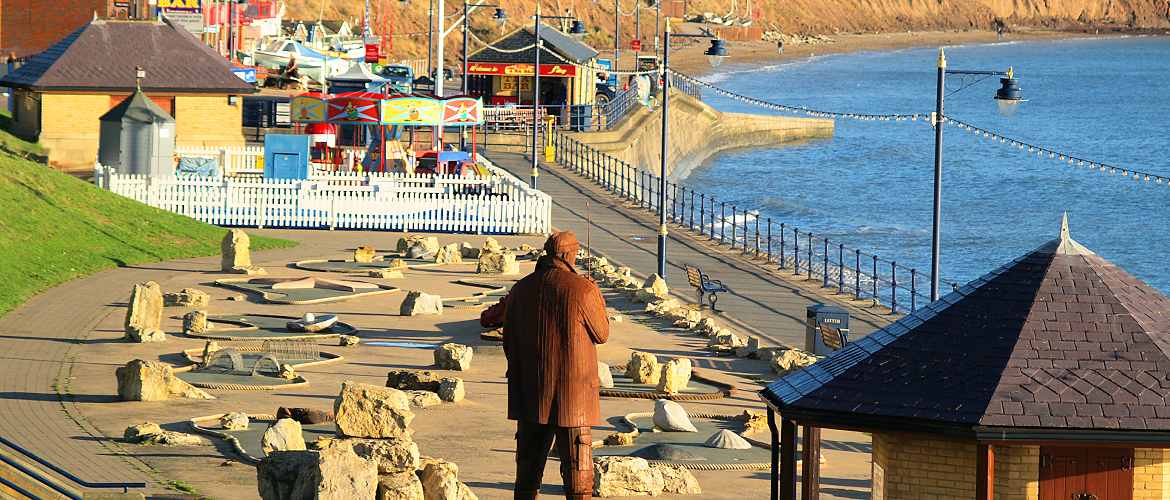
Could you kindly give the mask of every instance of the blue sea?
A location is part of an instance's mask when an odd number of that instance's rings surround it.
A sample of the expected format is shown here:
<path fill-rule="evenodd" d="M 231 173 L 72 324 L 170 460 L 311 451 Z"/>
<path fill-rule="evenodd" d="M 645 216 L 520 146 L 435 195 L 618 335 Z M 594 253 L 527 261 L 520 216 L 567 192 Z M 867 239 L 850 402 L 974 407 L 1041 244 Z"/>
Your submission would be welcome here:
<path fill-rule="evenodd" d="M 1170 292 L 1170 186 L 1073 167 L 982 138 L 949 124 L 945 127 L 942 236 L 942 278 L 962 283 L 979 276 L 1057 236 L 1061 214 L 1067 211 L 1073 238 L 1164 292 Z M 682 183 L 742 207 L 757 207 L 761 216 L 796 226 L 929 273 L 933 167 L 933 131 L 927 121 L 838 121 L 834 138 L 778 147 L 724 152 L 693 171 Z M 948 77 L 948 94 L 969 82 L 973 84 L 947 98 L 946 115 L 1024 141 L 1105 163 L 1170 176 L 1170 39 L 1155 37 L 1121 38 L 999 43 L 945 48 L 951 69 L 1004 70 L 1013 66 L 1026 100 L 1012 117 L 1001 116 L 992 97 L 999 86 L 997 77 L 976 83 Z M 854 113 L 925 113 L 934 111 L 937 47 L 816 57 L 769 66 L 725 66 L 701 79 L 729 90 L 778 103 Z M 704 100 L 723 111 L 766 113 L 771 112 L 705 91 Z"/>

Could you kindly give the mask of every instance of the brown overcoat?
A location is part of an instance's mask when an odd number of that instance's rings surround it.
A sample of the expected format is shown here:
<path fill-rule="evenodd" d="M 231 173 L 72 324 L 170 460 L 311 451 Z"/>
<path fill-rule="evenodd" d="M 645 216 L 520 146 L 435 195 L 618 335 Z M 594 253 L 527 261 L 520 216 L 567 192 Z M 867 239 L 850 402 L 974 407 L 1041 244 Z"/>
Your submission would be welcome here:
<path fill-rule="evenodd" d="M 508 363 L 508 418 L 563 427 L 585 427 L 600 424 L 598 364 L 595 345 L 608 341 L 609 328 L 604 299 L 597 285 L 587 278 L 577 275 L 564 260 L 546 256 L 541 258 L 536 271 L 520 280 L 509 293 L 504 330 L 504 348 Z"/>

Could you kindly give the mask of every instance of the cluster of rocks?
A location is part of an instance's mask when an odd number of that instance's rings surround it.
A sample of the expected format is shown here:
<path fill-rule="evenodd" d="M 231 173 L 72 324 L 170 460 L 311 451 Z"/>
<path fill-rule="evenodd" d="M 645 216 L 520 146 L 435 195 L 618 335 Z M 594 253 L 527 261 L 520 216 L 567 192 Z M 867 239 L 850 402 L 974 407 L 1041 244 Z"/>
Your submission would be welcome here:
<path fill-rule="evenodd" d="M 359 246 L 354 249 L 353 256 L 354 262 L 361 263 L 370 263 L 382 260 L 382 257 L 377 255 L 375 247 L 369 246 Z"/>
<path fill-rule="evenodd" d="M 817 45 L 833 43 L 836 41 L 827 36 L 815 34 L 813 35 L 787 34 L 777 30 L 767 30 L 763 32 L 761 39 L 766 42 L 783 42 L 784 46 L 801 45 Z"/>
<path fill-rule="evenodd" d="M 210 302 L 210 297 L 207 293 L 195 288 L 185 288 L 177 292 L 167 293 L 163 295 L 163 300 L 164 306 L 198 308 L 207 307 Z"/>
<path fill-rule="evenodd" d="M 261 497 L 266 500 L 319 499 L 473 500 L 477 497 L 458 477 L 458 466 L 440 459 L 423 457 L 412 437 L 410 425 L 414 417 L 407 394 L 399 390 L 346 381 L 334 405 L 336 436 L 320 438 L 303 450 L 272 451 L 257 466 L 258 488 Z M 290 423 L 282 425 L 291 427 L 296 421 L 284 418 Z"/>
<path fill-rule="evenodd" d="M 514 275 L 519 273 L 519 266 L 516 259 L 516 254 L 503 248 L 494 238 L 488 238 L 479 250 L 477 265 L 477 274 L 504 275 Z"/>
<path fill-rule="evenodd" d="M 437 237 L 432 236 L 428 237 L 419 235 L 407 235 L 398 240 L 396 247 L 398 253 L 410 259 L 429 259 L 434 258 L 435 254 L 439 251 L 440 247 Z"/>
<path fill-rule="evenodd" d="M 458 402 L 463 400 L 466 395 L 465 383 L 462 378 L 444 376 L 431 371 L 397 370 L 388 371 L 386 387 L 406 392 L 413 406 L 418 407 L 424 407 L 431 406 L 440 402 Z"/>
<path fill-rule="evenodd" d="M 660 364 L 656 356 L 649 353 L 634 351 L 626 365 L 626 376 L 635 383 L 642 384 L 654 385 L 657 392 L 667 394 L 676 394 L 682 392 L 688 387 L 692 374 L 692 362 L 686 358 L 674 358 Z"/>
<path fill-rule="evenodd" d="M 250 252 L 250 239 L 246 232 L 240 229 L 230 229 L 221 241 L 221 272 L 250 275 L 262 275 L 267 274 L 265 270 L 252 264 Z"/>
<path fill-rule="evenodd" d="M 117 387 L 119 399 L 123 401 L 162 401 L 170 399 L 216 399 L 202 390 L 191 385 L 176 377 L 171 366 L 161 362 L 136 359 L 116 369 Z"/>
<path fill-rule="evenodd" d="M 198 436 L 180 432 L 164 430 L 157 423 L 149 422 L 145 422 L 129 426 L 125 430 L 123 436 L 124 441 L 129 443 L 174 446 L 196 446 L 206 444 L 206 440 Z"/>
<path fill-rule="evenodd" d="M 595 494 L 600 497 L 641 496 L 682 495 L 699 495 L 703 492 L 695 476 L 684 467 L 659 463 L 652 463 L 640 457 L 624 456 L 608 456 L 594 459 L 594 482 Z"/>

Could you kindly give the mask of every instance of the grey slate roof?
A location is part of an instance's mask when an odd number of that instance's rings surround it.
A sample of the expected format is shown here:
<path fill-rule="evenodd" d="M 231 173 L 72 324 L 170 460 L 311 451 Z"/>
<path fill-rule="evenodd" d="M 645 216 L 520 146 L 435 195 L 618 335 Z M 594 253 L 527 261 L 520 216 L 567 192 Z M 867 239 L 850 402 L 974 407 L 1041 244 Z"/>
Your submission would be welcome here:
<path fill-rule="evenodd" d="M 23 66 L 0 80 L 0 85 L 38 90 L 131 91 L 135 89 L 135 66 L 142 66 L 146 73 L 141 89 L 150 92 L 241 94 L 255 92 L 255 88 L 232 74 L 230 63 L 184 29 L 163 22 L 95 20 L 72 33 L 43 52 L 33 57 Z"/>
<path fill-rule="evenodd" d="M 549 52 L 550 48 L 571 63 L 582 64 L 597 56 L 597 51 L 572 37 L 564 34 L 557 28 L 546 24 L 541 26 L 540 35 L 545 44 L 541 54 L 541 64 L 554 64 L 564 62 Z M 533 48 L 518 52 L 502 52 L 489 47 L 485 47 L 468 56 L 470 62 L 501 63 L 531 63 L 535 56 Z M 523 27 L 491 43 L 494 46 L 506 50 L 523 48 L 533 44 L 535 37 L 531 27 Z"/>
<path fill-rule="evenodd" d="M 969 429 L 980 428 L 1149 431 L 1170 429 L 1170 299 L 1071 239 L 1064 228 L 1061 236 L 891 325 L 853 343 L 816 364 L 787 375 L 768 385 L 761 395 L 781 411 L 833 419 L 840 422 L 912 422 Z"/>

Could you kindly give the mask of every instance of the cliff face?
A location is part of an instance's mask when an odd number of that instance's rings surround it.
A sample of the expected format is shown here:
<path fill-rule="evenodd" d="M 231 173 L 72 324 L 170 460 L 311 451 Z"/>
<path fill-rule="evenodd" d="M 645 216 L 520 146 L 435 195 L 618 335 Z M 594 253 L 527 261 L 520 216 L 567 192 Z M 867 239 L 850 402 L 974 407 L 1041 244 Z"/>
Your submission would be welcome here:
<path fill-rule="evenodd" d="M 844 32 L 891 32 L 934 29 L 990 29 L 998 18 L 1011 27 L 1077 28 L 1094 27 L 1159 28 L 1170 27 L 1170 4 L 1165 0 L 734 0 L 661 0 L 666 10 L 676 9 L 692 15 L 706 12 L 743 19 L 755 18 L 757 26 L 793 34 L 830 34 Z M 415 57 L 426 52 L 427 1 L 371 0 L 376 32 L 392 31 L 395 56 Z M 544 12 L 562 14 L 573 8 L 590 31 L 585 41 L 597 47 L 612 47 L 614 27 L 614 3 L 607 0 L 540 0 Z M 360 25 L 364 0 L 287 0 L 289 17 L 296 19 L 348 19 Z M 533 0 L 496 0 L 509 14 L 508 31 L 527 22 L 533 10 Z M 642 1 L 642 29 L 648 44 L 654 27 L 653 0 L 621 0 L 621 8 L 624 13 L 634 12 L 635 1 Z M 474 31 L 487 41 L 500 34 L 490 19 L 490 8 L 472 15 Z M 623 47 L 634 34 L 634 17 L 625 16 L 621 19 Z M 454 32 L 446 42 L 453 55 L 459 49 L 460 37 Z M 447 0 L 447 13 L 455 13 L 462 5 L 462 0 Z M 459 19 L 454 14 L 447 24 Z"/>

